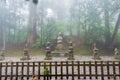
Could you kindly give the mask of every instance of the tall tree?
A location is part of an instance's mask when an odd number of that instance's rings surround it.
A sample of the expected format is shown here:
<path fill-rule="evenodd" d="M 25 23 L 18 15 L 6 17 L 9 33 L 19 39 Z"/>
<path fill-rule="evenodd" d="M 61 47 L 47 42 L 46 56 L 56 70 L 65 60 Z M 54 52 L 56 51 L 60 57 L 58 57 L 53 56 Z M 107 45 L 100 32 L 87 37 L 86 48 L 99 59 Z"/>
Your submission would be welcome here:
<path fill-rule="evenodd" d="M 117 21 L 115 25 L 114 31 L 112 37 L 111 41 L 112 45 L 113 45 L 116 35 L 118 31 L 118 29 L 120 25 L 120 13 L 119 13 Z"/>
<path fill-rule="evenodd" d="M 29 27 L 28 32 L 28 36 L 27 43 L 28 43 L 30 47 L 35 43 L 37 38 L 36 26 L 36 22 L 37 18 L 36 20 L 37 14 L 37 6 L 38 0 L 29 0 L 29 16 L 28 29 Z"/>
<path fill-rule="evenodd" d="M 5 51 L 6 47 L 6 41 L 5 36 L 6 38 L 5 34 L 6 32 L 5 28 L 6 30 L 5 26 L 5 22 L 2 20 L 0 20 L 1 24 L 0 27 L 1 31 L 1 35 L 2 41 L 1 39 L 2 43 L 2 47 Z M 1 1 L 2 5 L 0 7 L 4 8 L 3 9 L 4 11 L 6 5 L 6 1 Z M 2 15 L 1 18 L 2 19 L 4 19 L 4 16 L 6 15 Z M 2 9 L 1 9 L 1 10 L 2 10 Z"/>
<path fill-rule="evenodd" d="M 110 4 L 109 0 L 104 0 L 103 3 L 104 17 L 105 22 L 104 20 L 105 24 L 105 45 L 108 46 L 109 46 L 111 38 L 111 37 L 110 34 L 111 36 L 110 31 L 110 26 L 109 17 L 110 19 L 109 14 L 110 16 L 109 11 L 109 2 Z"/>

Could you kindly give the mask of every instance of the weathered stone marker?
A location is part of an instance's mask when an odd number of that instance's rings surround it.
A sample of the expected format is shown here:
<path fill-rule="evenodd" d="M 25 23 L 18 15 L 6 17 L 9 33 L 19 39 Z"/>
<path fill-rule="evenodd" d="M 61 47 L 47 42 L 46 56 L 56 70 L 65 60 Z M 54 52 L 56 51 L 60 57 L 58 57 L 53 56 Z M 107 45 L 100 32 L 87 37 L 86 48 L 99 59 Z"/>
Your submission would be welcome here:
<path fill-rule="evenodd" d="M 116 47 L 114 50 L 114 58 L 116 59 L 120 59 L 120 56 L 119 51 Z"/>
<path fill-rule="evenodd" d="M 29 53 L 28 45 L 26 43 L 23 53 L 23 57 L 19 60 L 30 60 L 31 59 Z"/>
<path fill-rule="evenodd" d="M 61 32 L 58 33 L 57 41 L 57 45 L 56 49 L 59 51 L 62 51 L 64 49 L 63 44 L 63 37 Z"/>
<path fill-rule="evenodd" d="M 68 55 L 68 60 L 74 60 L 74 54 L 72 53 L 74 53 L 73 49 L 73 45 L 72 42 L 69 42 L 69 46 Z"/>
<path fill-rule="evenodd" d="M 4 60 L 5 58 L 5 49 L 2 49 L 0 53 L 0 60 Z"/>
<path fill-rule="evenodd" d="M 57 37 L 56 38 L 56 43 L 55 50 L 51 51 L 53 57 L 66 57 L 68 53 L 67 50 L 66 48 L 65 50 L 65 44 L 63 38 L 63 34 L 60 32 L 59 32 Z"/>
<path fill-rule="evenodd" d="M 93 46 L 93 58 L 91 59 L 99 59 L 97 60 L 101 59 L 99 55 L 98 54 L 99 49 L 96 47 L 96 43 L 94 43 Z"/>
<path fill-rule="evenodd" d="M 51 53 L 50 42 L 47 42 L 46 49 L 46 55 L 45 60 L 51 60 L 52 58 Z"/>

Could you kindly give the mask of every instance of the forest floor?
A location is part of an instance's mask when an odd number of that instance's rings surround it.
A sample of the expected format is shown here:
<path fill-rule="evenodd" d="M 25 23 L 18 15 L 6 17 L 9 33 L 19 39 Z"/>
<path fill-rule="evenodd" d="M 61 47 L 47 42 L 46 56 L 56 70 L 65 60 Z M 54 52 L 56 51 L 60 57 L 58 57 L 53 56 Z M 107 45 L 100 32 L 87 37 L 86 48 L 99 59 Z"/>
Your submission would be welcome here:
<path fill-rule="evenodd" d="M 92 60 L 92 56 L 76 56 L 75 54 L 74 59 L 75 57 L 75 61 L 95 61 L 93 58 Z M 5 57 L 5 60 L 0 61 L 1 62 L 13 62 L 22 61 L 19 59 L 23 56 L 19 57 Z M 45 60 L 45 56 L 41 55 L 43 56 L 33 56 L 35 57 L 30 56 L 31 59 L 29 60 L 23 60 L 26 61 L 44 61 Z M 100 56 L 101 58 L 101 60 L 96 60 L 98 61 L 117 61 L 120 59 L 114 59 L 114 57 L 112 56 Z M 51 61 L 67 61 L 68 60 L 67 57 L 52 57 L 52 60 L 48 60 Z"/>
<path fill-rule="evenodd" d="M 16 46 L 12 47 L 10 47 L 10 46 L 6 48 L 5 60 L 3 60 L 3 62 L 6 61 L 4 62 L 9 61 L 7 62 L 12 61 L 20 61 L 20 59 L 23 55 L 23 49 L 25 48 L 21 47 L 14 47 Z M 92 49 L 84 47 L 80 47 L 78 48 L 74 48 L 74 56 L 75 60 L 86 61 L 92 61 L 93 60 L 92 57 Z M 29 51 L 29 52 L 31 60 L 28 61 L 39 61 L 44 60 L 45 56 L 45 50 L 43 49 L 32 49 L 30 50 Z M 110 59 L 110 61 L 113 60 L 111 61 L 115 60 L 113 54 L 115 52 L 110 52 L 109 54 L 109 51 L 101 51 L 100 49 L 99 54 L 101 58 L 101 60 L 109 61 Z M 67 59 L 67 57 L 54 57 L 53 56 L 52 61 L 66 61 Z"/>
<path fill-rule="evenodd" d="M 6 50 L 5 56 L 8 57 L 18 57 L 23 56 L 23 52 L 24 48 L 23 46 L 8 46 L 7 45 Z M 91 56 L 93 53 L 91 48 L 82 46 L 80 47 L 75 47 L 74 50 L 74 55 L 85 56 Z M 38 48 L 39 49 L 30 49 L 29 52 L 30 56 L 44 56 L 45 54 L 45 50 L 43 47 L 42 49 Z M 107 55 L 112 56 L 113 56 L 114 52 L 112 49 L 112 51 L 108 51 L 106 50 L 107 51 L 100 49 L 99 50 L 99 55 L 104 56 L 109 56 Z M 1 51 L 1 46 L 0 49 Z M 66 51 L 68 51 L 67 49 Z"/>
<path fill-rule="evenodd" d="M 6 50 L 6 52 L 5 56 L 10 57 L 14 57 L 18 56 L 18 57 L 23 55 L 23 49 L 15 48 L 11 48 L 10 50 L 10 48 Z M 80 48 L 75 48 L 74 51 L 74 55 L 88 56 L 91 56 L 93 52 L 92 53 L 92 49 Z M 43 55 L 44 57 L 45 53 L 45 49 L 31 49 L 30 48 L 29 53 L 31 56 L 36 56 Z M 105 51 L 101 51 L 103 50 L 99 51 L 99 55 L 104 56 L 108 56 L 106 55 L 112 56 L 114 54 L 114 50 L 113 52 Z M 66 49 L 66 51 L 67 51 L 67 50 Z"/>

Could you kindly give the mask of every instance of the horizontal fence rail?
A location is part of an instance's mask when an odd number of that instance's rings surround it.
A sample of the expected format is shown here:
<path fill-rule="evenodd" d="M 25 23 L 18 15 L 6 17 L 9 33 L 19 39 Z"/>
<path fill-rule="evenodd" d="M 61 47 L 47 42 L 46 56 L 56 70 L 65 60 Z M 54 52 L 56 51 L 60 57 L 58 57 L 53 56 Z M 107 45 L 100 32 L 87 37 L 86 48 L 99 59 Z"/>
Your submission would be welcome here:
<path fill-rule="evenodd" d="M 62 80 L 67 79 L 72 80 L 85 79 L 91 79 L 91 80 L 95 79 L 102 80 L 108 80 L 113 78 L 115 80 L 120 80 L 120 61 L 53 61 L 43 61 L 39 62 L 0 62 L 0 80 L 28 80 L 32 78 L 34 74 L 38 79 L 45 80 L 49 80 L 53 79 L 58 80 L 56 79 Z M 45 74 L 45 69 L 47 68 L 48 70 L 48 74 Z"/>

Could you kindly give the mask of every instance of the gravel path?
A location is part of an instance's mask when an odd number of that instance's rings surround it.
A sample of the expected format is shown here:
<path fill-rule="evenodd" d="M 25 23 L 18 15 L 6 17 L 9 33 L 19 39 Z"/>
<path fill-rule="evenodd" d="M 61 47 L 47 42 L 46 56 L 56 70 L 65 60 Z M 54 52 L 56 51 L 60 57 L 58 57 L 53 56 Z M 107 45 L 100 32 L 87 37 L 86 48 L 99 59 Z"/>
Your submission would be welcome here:
<path fill-rule="evenodd" d="M 92 56 L 75 56 L 75 60 L 78 61 L 94 61 L 92 58 Z M 0 61 L 1 62 L 15 62 L 20 61 L 20 58 L 22 57 L 5 57 L 5 60 Z M 118 61 L 118 59 L 114 59 L 114 57 L 110 56 L 101 56 L 101 60 L 104 61 Z M 45 57 L 46 56 L 35 56 L 30 58 L 32 59 L 30 60 L 28 61 L 43 61 Z M 66 61 L 67 59 L 67 57 L 53 57 L 51 61 Z M 99 59 L 99 61 L 100 61 L 100 60 Z"/>

